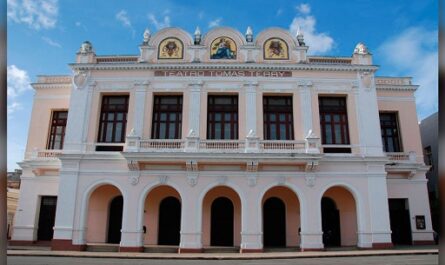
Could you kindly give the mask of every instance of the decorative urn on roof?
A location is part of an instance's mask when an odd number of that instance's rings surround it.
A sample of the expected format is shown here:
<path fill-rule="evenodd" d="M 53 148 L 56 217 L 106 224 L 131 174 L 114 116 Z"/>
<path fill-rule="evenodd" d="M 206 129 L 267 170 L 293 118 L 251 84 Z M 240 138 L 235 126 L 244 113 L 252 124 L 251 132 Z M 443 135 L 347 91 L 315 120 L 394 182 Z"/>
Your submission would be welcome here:
<path fill-rule="evenodd" d="M 370 54 L 370 53 L 367 47 L 364 43 L 360 42 L 356 45 L 356 46 L 354 50 L 354 54 L 362 54 L 360 55 Z"/>
<path fill-rule="evenodd" d="M 83 54 L 88 53 L 89 53 L 93 52 L 93 48 L 91 43 L 88 41 L 84 41 L 81 45 L 79 52 Z"/>

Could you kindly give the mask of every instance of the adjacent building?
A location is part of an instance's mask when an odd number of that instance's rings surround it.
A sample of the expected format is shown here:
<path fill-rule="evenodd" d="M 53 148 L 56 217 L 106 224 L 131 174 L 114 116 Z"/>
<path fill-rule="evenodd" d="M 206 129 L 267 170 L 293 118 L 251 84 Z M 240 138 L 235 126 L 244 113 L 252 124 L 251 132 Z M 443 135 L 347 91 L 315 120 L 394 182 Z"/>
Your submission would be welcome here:
<path fill-rule="evenodd" d="M 438 112 L 437 112 L 427 117 L 420 122 L 420 128 L 423 151 L 425 164 L 430 166 L 429 170 L 426 174 L 428 181 L 428 189 L 433 223 L 433 227 L 436 232 L 439 232 L 440 224 L 439 190 L 438 189 L 438 149 L 439 137 L 438 139 L 439 132 L 438 125 L 439 127 Z"/>
<path fill-rule="evenodd" d="M 377 77 L 370 51 L 360 42 L 349 57 L 310 56 L 302 33 L 295 36 L 280 28 L 267 29 L 254 36 L 250 27 L 244 35 L 232 28 L 218 27 L 202 35 L 198 28 L 193 36 L 179 28 L 166 28 L 153 35 L 146 30 L 139 54 L 128 56 L 97 56 L 90 42 L 83 43 L 70 67 L 74 74 L 67 76 L 40 76 L 33 86 L 35 94 L 25 159 L 19 163 L 23 170 L 21 192 L 12 243 L 23 244 L 52 239 L 52 249 L 85 250 L 92 244 L 117 244 L 119 251 L 141 251 L 146 247 L 162 245 L 175 246 L 179 252 L 199 252 L 214 246 L 231 248 L 241 252 L 259 252 L 272 247 L 297 247 L 303 250 L 319 250 L 333 246 L 357 246 L 361 248 L 382 248 L 400 244 L 427 244 L 433 241 L 426 176 L 429 167 L 424 164 L 414 96 L 416 88 L 409 77 Z"/>

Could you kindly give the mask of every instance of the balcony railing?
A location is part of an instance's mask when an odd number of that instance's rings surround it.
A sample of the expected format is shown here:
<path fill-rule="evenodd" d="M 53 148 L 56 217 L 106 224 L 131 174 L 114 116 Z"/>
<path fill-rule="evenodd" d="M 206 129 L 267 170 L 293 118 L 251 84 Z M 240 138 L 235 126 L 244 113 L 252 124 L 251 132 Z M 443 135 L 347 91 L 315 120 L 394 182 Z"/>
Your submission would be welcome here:
<path fill-rule="evenodd" d="M 385 154 L 387 155 L 387 156 L 390 161 L 405 162 L 416 162 L 417 157 L 415 152 L 410 152 L 406 153 L 402 152 L 389 152 Z"/>
<path fill-rule="evenodd" d="M 63 150 L 46 150 L 48 149 L 42 150 L 35 149 L 31 152 L 30 157 L 31 159 L 38 160 L 56 160 L 61 155 L 62 151 Z"/>
<path fill-rule="evenodd" d="M 197 152 L 220 153 L 307 153 L 320 154 L 320 139 L 312 134 L 304 140 L 261 140 L 257 137 L 247 137 L 243 140 L 218 140 L 202 139 L 192 136 L 185 139 L 139 139 L 141 137 L 129 135 L 126 142 L 125 149 L 126 152 Z"/>

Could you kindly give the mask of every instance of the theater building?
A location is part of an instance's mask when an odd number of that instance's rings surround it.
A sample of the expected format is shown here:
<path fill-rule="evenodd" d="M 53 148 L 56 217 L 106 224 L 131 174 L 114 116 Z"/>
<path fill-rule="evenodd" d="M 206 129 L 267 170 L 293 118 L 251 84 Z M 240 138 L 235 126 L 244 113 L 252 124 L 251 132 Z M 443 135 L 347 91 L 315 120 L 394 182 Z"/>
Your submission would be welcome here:
<path fill-rule="evenodd" d="M 350 57 L 310 56 L 302 33 L 292 36 L 288 31 L 277 28 L 266 29 L 254 36 L 250 28 L 243 34 L 231 28 L 218 27 L 201 36 L 199 29 L 192 35 L 178 28 L 166 28 L 152 35 L 145 31 L 139 54 L 132 56 L 97 56 L 90 42 L 83 43 L 70 67 L 74 74 L 67 76 L 40 76 L 34 85 L 35 93 L 25 158 L 19 163 L 23 170 L 19 203 L 11 244 L 23 244 L 51 240 L 54 250 L 85 250 L 97 244 L 109 244 L 117 251 L 142 251 L 150 247 L 171 246 L 180 253 L 205 251 L 214 247 L 224 247 L 242 252 L 259 252 L 272 247 L 306 250 L 318 250 L 334 246 L 356 246 L 360 248 L 382 248 L 400 244 L 425 244 L 434 242 L 425 174 L 429 167 L 424 164 L 414 96 L 416 88 L 409 77 L 379 77 L 370 52 L 364 44 L 358 43 Z"/>

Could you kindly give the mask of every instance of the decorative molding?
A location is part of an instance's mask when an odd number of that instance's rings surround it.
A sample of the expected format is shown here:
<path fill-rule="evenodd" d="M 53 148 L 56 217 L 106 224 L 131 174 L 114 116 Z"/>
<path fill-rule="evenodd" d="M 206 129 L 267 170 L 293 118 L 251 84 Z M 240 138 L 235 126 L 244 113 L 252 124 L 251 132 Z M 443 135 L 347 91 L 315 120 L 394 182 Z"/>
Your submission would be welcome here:
<path fill-rule="evenodd" d="M 198 182 L 198 174 L 188 174 L 187 176 L 187 180 L 188 184 L 192 187 L 196 186 Z"/>
<path fill-rule="evenodd" d="M 166 184 L 168 180 L 168 176 L 167 175 L 163 175 L 158 177 L 160 184 Z"/>
<path fill-rule="evenodd" d="M 286 176 L 278 176 L 277 179 L 277 184 L 280 185 L 284 185 L 286 182 Z"/>
<path fill-rule="evenodd" d="M 131 185 L 135 186 L 136 185 L 139 183 L 140 174 L 134 174 L 130 176 L 129 175 L 128 179 Z"/>
<path fill-rule="evenodd" d="M 79 89 L 80 90 L 84 88 L 87 85 L 90 78 L 91 71 L 80 70 L 75 72 L 72 79 L 72 83 L 75 89 Z"/>
<path fill-rule="evenodd" d="M 257 174 L 250 174 L 247 177 L 248 185 L 249 187 L 253 187 L 256 186 L 257 182 L 257 178 L 258 178 Z"/>
<path fill-rule="evenodd" d="M 315 185 L 316 179 L 315 175 L 309 174 L 311 175 L 306 175 L 305 178 L 305 183 L 307 187 L 313 188 Z"/>
<path fill-rule="evenodd" d="M 107 64 L 75 63 L 70 65 L 71 69 L 80 71 L 83 70 L 208 70 L 231 70 L 235 69 L 244 70 L 286 70 L 290 71 L 295 70 L 308 70 L 331 71 L 366 71 L 375 72 L 379 67 L 372 65 L 326 65 L 304 64 L 291 64 L 287 65 L 283 64 L 257 63 L 254 64 L 250 63 L 241 64 L 237 63 L 203 63 L 198 65 L 193 63 L 183 64 L 162 64 L 140 63 L 111 63 Z"/>
<path fill-rule="evenodd" d="M 223 185 L 227 183 L 228 177 L 226 176 L 218 176 L 217 178 L 217 182 L 221 185 Z"/>

